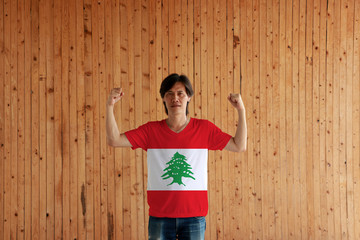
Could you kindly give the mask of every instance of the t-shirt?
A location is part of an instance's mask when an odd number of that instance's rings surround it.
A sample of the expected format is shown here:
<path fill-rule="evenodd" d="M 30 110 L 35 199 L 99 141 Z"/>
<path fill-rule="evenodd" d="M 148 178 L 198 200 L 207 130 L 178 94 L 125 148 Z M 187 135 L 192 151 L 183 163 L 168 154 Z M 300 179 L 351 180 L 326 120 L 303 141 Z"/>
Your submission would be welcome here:
<path fill-rule="evenodd" d="M 231 138 L 229 134 L 222 132 L 219 128 L 209 121 L 193 118 L 191 118 L 189 123 L 181 132 L 177 133 L 171 130 L 167 125 L 165 120 L 149 122 L 135 129 L 124 133 L 132 145 L 132 149 L 141 148 L 147 151 L 148 180 L 147 193 L 147 198 L 149 206 L 149 215 L 155 217 L 180 218 L 202 216 L 206 216 L 208 209 L 207 186 L 207 172 L 208 150 L 222 150 Z"/>

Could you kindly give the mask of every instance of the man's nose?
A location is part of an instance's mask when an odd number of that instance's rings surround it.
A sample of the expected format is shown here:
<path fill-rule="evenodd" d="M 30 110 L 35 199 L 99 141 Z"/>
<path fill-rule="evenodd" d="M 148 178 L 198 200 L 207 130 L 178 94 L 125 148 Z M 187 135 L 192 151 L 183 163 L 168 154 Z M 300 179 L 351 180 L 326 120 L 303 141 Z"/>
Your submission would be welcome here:
<path fill-rule="evenodd" d="M 177 102 L 179 99 L 180 98 L 176 95 L 174 95 L 172 99 L 173 102 Z"/>

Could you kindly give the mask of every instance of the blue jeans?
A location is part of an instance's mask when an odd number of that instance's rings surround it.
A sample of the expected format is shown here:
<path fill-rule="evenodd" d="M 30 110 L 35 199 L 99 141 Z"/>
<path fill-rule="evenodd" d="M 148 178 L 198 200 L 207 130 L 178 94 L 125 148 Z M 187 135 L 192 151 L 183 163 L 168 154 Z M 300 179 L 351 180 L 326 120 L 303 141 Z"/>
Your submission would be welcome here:
<path fill-rule="evenodd" d="M 149 240 L 174 240 L 178 239 L 181 240 L 203 240 L 205 234 L 206 224 L 205 217 L 176 218 L 160 218 L 149 216 Z"/>

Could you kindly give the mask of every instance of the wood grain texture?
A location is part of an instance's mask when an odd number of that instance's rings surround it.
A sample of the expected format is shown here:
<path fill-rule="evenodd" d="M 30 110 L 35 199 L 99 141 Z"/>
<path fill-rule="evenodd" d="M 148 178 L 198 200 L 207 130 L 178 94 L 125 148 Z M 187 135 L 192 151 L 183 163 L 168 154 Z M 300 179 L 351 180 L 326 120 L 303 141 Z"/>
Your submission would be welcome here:
<path fill-rule="evenodd" d="M 209 211 L 205 239 L 360 239 L 360 31 L 360 0 L 225 0 L 30 0 L 0 0 L 0 239 L 146 239 L 148 234 L 147 177 L 146 151 L 112 148 L 106 145 L 105 115 L 107 95 L 112 87 L 122 87 L 126 95 L 115 108 L 116 119 L 122 133 L 147 122 L 166 118 L 159 90 L 162 79 L 172 72 L 186 74 L 192 82 L 195 93 L 189 105 L 190 116 L 210 120 L 226 132 L 234 134 L 237 122 L 237 114 L 225 98 L 232 92 L 241 92 L 245 104 L 248 129 L 248 149 L 242 154 L 217 151 L 209 153 L 208 172 Z"/>

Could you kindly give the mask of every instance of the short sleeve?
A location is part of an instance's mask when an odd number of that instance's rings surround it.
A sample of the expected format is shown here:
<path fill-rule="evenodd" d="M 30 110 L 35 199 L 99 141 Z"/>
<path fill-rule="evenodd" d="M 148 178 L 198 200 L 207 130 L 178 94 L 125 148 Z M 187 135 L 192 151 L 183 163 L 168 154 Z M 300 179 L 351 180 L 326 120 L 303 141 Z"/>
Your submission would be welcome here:
<path fill-rule="evenodd" d="M 224 132 L 214 124 L 209 121 L 208 122 L 208 149 L 211 150 L 223 150 L 231 138 L 232 136 Z"/>
<path fill-rule="evenodd" d="M 128 131 L 124 133 L 128 139 L 132 146 L 132 149 L 142 148 L 143 150 L 147 150 L 148 146 L 149 133 L 148 128 L 149 130 L 148 123 L 143 125 L 142 125 L 135 129 L 131 130 Z"/>

